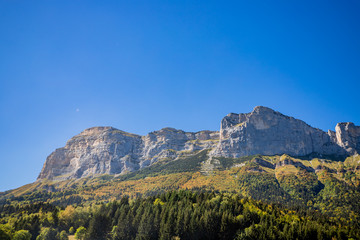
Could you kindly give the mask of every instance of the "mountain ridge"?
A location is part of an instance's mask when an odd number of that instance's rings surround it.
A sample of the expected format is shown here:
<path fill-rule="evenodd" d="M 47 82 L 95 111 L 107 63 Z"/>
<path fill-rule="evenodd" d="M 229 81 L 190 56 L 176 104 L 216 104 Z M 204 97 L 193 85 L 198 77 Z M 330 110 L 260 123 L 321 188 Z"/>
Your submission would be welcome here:
<path fill-rule="evenodd" d="M 204 130 L 196 132 L 187 132 L 169 127 L 151 132 L 143 136 L 126 132 L 112 127 L 95 127 L 89 128 L 67 141 L 65 147 L 57 149 L 49 155 L 39 175 L 38 180 L 45 179 L 56 179 L 60 180 L 107 174 L 117 175 L 135 171 L 150 166 L 162 159 L 175 159 L 185 154 L 194 153 L 203 150 L 209 150 L 208 159 L 215 157 L 226 157 L 234 158 L 259 154 L 264 155 L 276 155 L 287 154 L 293 156 L 304 156 L 312 154 L 341 156 L 345 157 L 360 153 L 360 128 L 352 123 L 338 123 L 333 131 L 324 132 L 320 129 L 311 126 L 303 121 L 262 106 L 256 106 L 252 112 L 239 114 L 231 113 L 222 119 L 219 131 Z"/>

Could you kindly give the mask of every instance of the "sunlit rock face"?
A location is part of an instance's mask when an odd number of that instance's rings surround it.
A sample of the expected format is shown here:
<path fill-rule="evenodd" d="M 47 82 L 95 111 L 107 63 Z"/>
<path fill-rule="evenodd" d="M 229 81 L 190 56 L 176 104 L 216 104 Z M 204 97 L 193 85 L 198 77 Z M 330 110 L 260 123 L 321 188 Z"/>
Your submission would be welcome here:
<path fill-rule="evenodd" d="M 158 159 L 170 157 L 176 158 L 180 151 L 185 151 L 192 152 L 205 149 L 212 148 L 214 147 L 218 140 L 219 136 L 218 132 L 208 131 L 203 131 L 194 133 L 192 132 L 186 132 L 172 128 L 165 128 L 158 131 L 152 132 L 142 138 L 143 142 L 142 148 L 142 161 L 141 166 L 146 166 L 150 165 L 158 160 Z"/>
<path fill-rule="evenodd" d="M 360 128 L 359 126 L 355 126 L 354 123 L 348 122 L 344 123 L 338 123 L 335 128 L 336 132 L 336 138 L 338 145 L 344 148 L 350 155 L 359 154 L 360 152 Z"/>
<path fill-rule="evenodd" d="M 295 156 L 303 156 L 314 153 L 329 155 L 344 155 L 346 152 L 343 147 L 339 146 L 332 136 L 319 129 L 314 128 L 302 121 L 294 118 L 286 116 L 269 108 L 258 106 L 251 113 L 243 114 L 237 114 L 231 113 L 222 119 L 220 133 L 220 140 L 217 146 L 211 153 L 212 156 L 235 157 L 259 154 L 264 155 L 289 154 Z"/>
<path fill-rule="evenodd" d="M 152 132 L 145 136 L 141 136 L 129 133 L 110 127 L 95 127 L 86 130 L 70 139 L 64 147 L 55 150 L 46 160 L 38 179 L 63 179 L 78 178 L 106 174 L 119 174 L 134 171 L 150 165 L 164 158 L 174 159 L 184 152 L 192 152 L 215 147 L 219 136 L 218 132 L 206 131 L 191 133 L 171 128 L 165 128 L 158 131 Z"/>
<path fill-rule="evenodd" d="M 112 127 L 96 127 L 88 129 L 70 139 L 63 148 L 57 149 L 48 156 L 38 179 L 64 179 L 90 177 L 102 174 L 121 174 L 135 171 L 153 164 L 162 159 L 174 160 L 185 154 L 191 154 L 205 149 L 209 150 L 209 158 L 216 157 L 229 157 L 233 158 L 257 154 L 266 155 L 288 154 L 294 156 L 304 156 L 310 154 L 344 156 L 358 154 L 360 150 L 360 128 L 352 123 L 340 123 L 335 127 L 335 132 L 331 131 L 326 132 L 312 127 L 300 120 L 286 116 L 269 108 L 258 106 L 252 112 L 244 114 L 237 114 L 231 113 L 224 117 L 221 123 L 220 131 L 214 131 L 186 132 L 172 128 L 165 128 L 142 136 L 121 131 Z"/>
<path fill-rule="evenodd" d="M 40 179 L 45 178 L 52 179 L 58 177 L 62 179 L 84 177 L 99 174 L 113 174 L 128 171 L 132 171 L 137 169 L 139 165 L 139 157 L 141 154 L 141 147 L 142 141 L 141 136 L 124 132 L 111 127 L 95 127 L 86 130 L 70 139 L 67 143 L 65 147 L 55 150 L 47 159 L 39 176 Z"/>

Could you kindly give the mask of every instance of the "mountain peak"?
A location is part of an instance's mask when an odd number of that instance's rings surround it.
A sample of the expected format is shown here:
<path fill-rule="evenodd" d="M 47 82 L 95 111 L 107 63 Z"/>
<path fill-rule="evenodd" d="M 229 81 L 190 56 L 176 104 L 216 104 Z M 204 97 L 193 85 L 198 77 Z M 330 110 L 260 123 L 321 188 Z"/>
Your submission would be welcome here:
<path fill-rule="evenodd" d="M 65 147 L 55 150 L 47 159 L 38 179 L 60 179 L 78 178 L 103 174 L 117 174 L 134 171 L 151 165 L 162 159 L 175 159 L 184 154 L 189 154 L 203 150 L 208 150 L 208 157 L 228 157 L 235 158 L 252 155 L 276 155 L 287 154 L 293 156 L 303 156 L 313 154 L 324 155 L 347 156 L 360 152 L 360 128 L 351 123 L 339 123 L 336 127 L 334 132 L 330 131 L 327 133 L 319 129 L 314 128 L 302 121 L 282 114 L 264 106 L 256 106 L 251 113 L 230 113 L 222 119 L 220 132 L 214 131 L 187 132 L 173 128 L 164 128 L 150 133 L 145 136 L 141 136 L 125 132 L 109 126 L 104 126 L 88 128 L 68 141 Z"/>
<path fill-rule="evenodd" d="M 82 131 L 79 135 L 95 135 L 100 133 L 103 132 L 111 130 L 117 130 L 117 129 L 110 126 L 98 126 L 94 127 L 88 128 Z"/>
<path fill-rule="evenodd" d="M 258 106 L 254 107 L 254 108 L 252 112 L 275 112 L 274 110 L 268 107 L 262 106 Z"/>

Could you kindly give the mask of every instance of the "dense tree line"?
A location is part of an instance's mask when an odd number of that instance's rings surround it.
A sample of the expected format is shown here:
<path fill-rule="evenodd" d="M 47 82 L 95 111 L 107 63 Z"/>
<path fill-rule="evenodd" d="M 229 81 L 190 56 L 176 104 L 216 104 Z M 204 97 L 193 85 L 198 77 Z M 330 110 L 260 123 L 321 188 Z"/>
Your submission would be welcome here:
<path fill-rule="evenodd" d="M 49 204 L 39 203 L 20 206 L 9 206 L 1 208 L 0 231 L 0 239 L 31 239 L 35 240 L 56 239 L 67 239 L 67 234 L 74 234 L 79 239 L 115 239 L 268 239 L 346 239 L 351 238 L 360 239 L 360 228 L 356 224 L 350 225 L 340 219 L 330 218 L 318 212 L 302 208 L 295 210 L 289 210 L 278 205 L 268 204 L 250 198 L 242 198 L 237 194 L 182 190 L 168 192 L 151 197 L 132 199 L 124 197 L 117 201 L 105 204 L 94 204 L 90 206 L 74 206 L 70 205 L 65 208 L 56 207 Z"/>
<path fill-rule="evenodd" d="M 46 202 L 59 207 L 64 207 L 71 205 L 92 204 L 98 202 L 107 202 L 117 200 L 126 195 L 135 198 L 152 196 L 169 191 L 183 189 L 230 192 L 238 194 L 268 203 L 275 203 L 283 205 L 291 209 L 304 209 L 317 210 L 329 216 L 352 222 L 360 222 L 360 181 L 355 167 L 358 160 L 348 159 L 343 163 L 338 163 L 328 160 L 313 160 L 318 171 L 309 170 L 309 159 L 304 160 L 296 159 L 287 156 L 248 156 L 234 159 L 228 158 L 216 158 L 212 160 L 215 170 L 208 172 L 202 170 L 203 163 L 207 158 L 207 151 L 201 151 L 193 155 L 183 157 L 177 161 L 164 160 L 157 164 L 121 176 L 105 175 L 94 178 L 86 178 L 56 182 L 45 182 L 30 184 L 20 191 L 4 193 L 0 193 L 0 218 L 2 213 L 10 211 L 17 211 L 16 208 L 23 205 L 41 202 Z M 294 165 L 286 165 L 274 171 L 275 165 L 283 157 L 288 158 L 297 163 Z M 14 208 L 13 210 L 5 208 Z"/>

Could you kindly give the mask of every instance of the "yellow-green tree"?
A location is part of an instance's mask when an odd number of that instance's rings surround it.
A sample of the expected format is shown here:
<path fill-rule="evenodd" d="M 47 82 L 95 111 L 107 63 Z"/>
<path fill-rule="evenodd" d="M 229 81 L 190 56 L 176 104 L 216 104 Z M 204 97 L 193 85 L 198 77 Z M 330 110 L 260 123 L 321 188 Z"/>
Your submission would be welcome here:
<path fill-rule="evenodd" d="M 76 230 L 75 237 L 76 239 L 83 240 L 85 238 L 86 232 L 86 228 L 82 226 L 80 227 Z"/>
<path fill-rule="evenodd" d="M 14 235 L 13 240 L 31 240 L 32 235 L 30 234 L 28 230 L 21 230 L 17 231 Z"/>

